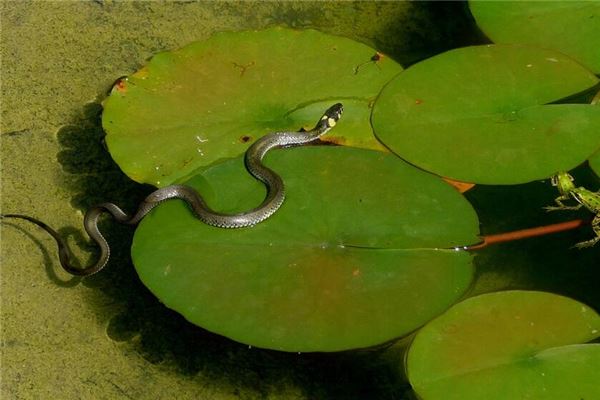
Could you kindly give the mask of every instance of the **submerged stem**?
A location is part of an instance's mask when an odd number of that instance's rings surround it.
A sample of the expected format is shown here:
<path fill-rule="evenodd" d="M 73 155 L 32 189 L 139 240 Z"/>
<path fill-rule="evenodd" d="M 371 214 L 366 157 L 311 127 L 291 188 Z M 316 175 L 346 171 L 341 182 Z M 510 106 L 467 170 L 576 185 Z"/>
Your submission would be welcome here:
<path fill-rule="evenodd" d="M 475 250 L 483 248 L 496 243 L 508 242 L 518 240 L 550 234 L 560 232 L 576 229 L 586 224 L 585 220 L 578 219 L 575 220 L 559 223 L 538 227 L 513 231 L 497 234 L 484 236 L 481 243 L 467 247 L 466 250 Z"/>

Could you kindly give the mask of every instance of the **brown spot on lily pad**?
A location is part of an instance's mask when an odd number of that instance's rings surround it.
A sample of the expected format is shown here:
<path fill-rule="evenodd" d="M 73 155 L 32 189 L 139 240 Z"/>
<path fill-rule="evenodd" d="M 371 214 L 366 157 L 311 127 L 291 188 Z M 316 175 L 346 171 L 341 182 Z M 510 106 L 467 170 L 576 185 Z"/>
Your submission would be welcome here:
<path fill-rule="evenodd" d="M 444 177 L 443 179 L 448 183 L 456 188 L 460 193 L 464 193 L 473 188 L 476 185 L 473 183 L 463 182 Z"/>
<path fill-rule="evenodd" d="M 321 141 L 325 143 L 326 144 L 339 145 L 343 145 L 345 144 L 347 140 L 345 137 L 341 136 L 325 136 L 321 138 Z"/>
<path fill-rule="evenodd" d="M 117 80 L 113 87 L 113 90 L 118 91 L 116 92 L 122 93 L 126 92 L 127 89 L 126 84 L 126 78 L 122 79 Z"/>

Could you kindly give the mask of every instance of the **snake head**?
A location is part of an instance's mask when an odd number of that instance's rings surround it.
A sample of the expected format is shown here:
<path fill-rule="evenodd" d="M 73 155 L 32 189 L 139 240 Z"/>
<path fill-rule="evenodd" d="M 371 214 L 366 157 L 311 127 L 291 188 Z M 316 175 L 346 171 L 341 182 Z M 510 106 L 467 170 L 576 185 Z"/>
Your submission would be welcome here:
<path fill-rule="evenodd" d="M 343 112 L 343 105 L 340 103 L 336 103 L 325 111 L 325 112 L 318 122 L 316 129 L 320 134 L 324 133 L 335 126 L 340 118 Z"/>

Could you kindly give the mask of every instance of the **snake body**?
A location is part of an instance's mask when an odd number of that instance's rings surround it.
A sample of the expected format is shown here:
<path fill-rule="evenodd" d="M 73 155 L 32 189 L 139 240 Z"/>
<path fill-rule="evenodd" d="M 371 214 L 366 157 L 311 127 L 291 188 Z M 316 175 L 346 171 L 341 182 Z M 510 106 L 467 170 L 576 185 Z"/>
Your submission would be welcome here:
<path fill-rule="evenodd" d="M 98 244 L 100 255 L 96 263 L 84 268 L 79 268 L 72 265 L 70 252 L 66 240 L 56 231 L 40 220 L 26 215 L 16 214 L 8 214 L 0 215 L 3 218 L 18 218 L 32 222 L 48 232 L 57 242 L 61 267 L 73 275 L 86 276 L 94 274 L 105 268 L 110 256 L 110 247 L 98 227 L 98 218 L 106 211 L 119 223 L 133 225 L 139 223 L 150 211 L 163 202 L 173 199 L 180 199 L 186 202 L 196 217 L 206 224 L 222 228 L 241 228 L 255 225 L 265 220 L 274 214 L 284 202 L 285 196 L 284 184 L 280 176 L 262 163 L 264 157 L 271 149 L 306 144 L 314 141 L 334 127 L 341 116 L 343 109 L 342 105 L 338 103 L 326 110 L 312 130 L 296 132 L 275 132 L 262 137 L 249 147 L 245 155 L 245 165 L 250 174 L 267 186 L 267 195 L 258 207 L 239 214 L 222 214 L 211 209 L 196 190 L 186 185 L 172 185 L 158 189 L 145 198 L 134 215 L 130 216 L 114 203 L 106 202 L 95 205 L 88 209 L 84 217 L 84 228 L 92 240 Z"/>

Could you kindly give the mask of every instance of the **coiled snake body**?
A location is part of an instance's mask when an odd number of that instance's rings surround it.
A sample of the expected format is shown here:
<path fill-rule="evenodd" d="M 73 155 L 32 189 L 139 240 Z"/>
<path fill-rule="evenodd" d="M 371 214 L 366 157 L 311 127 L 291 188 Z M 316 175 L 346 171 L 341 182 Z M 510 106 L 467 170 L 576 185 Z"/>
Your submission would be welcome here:
<path fill-rule="evenodd" d="M 86 213 L 84 219 L 84 227 L 90 238 L 96 242 L 100 249 L 100 256 L 96 263 L 85 268 L 74 267 L 71 263 L 71 254 L 65 239 L 60 234 L 43 222 L 30 216 L 18 214 L 5 214 L 0 217 L 24 219 L 37 225 L 49 233 L 57 242 L 61 267 L 73 275 L 84 276 L 95 274 L 106 266 L 110 256 L 110 247 L 97 226 L 99 216 L 106 211 L 122 224 L 135 225 L 155 207 L 166 200 L 181 199 L 187 203 L 197 218 L 209 225 L 224 228 L 239 228 L 251 226 L 260 223 L 274 214 L 283 203 L 285 196 L 284 185 L 279 175 L 261 163 L 267 152 L 275 148 L 306 144 L 315 140 L 335 126 L 343 111 L 342 105 L 337 103 L 327 110 L 312 130 L 304 132 L 278 132 L 265 135 L 250 146 L 245 155 L 245 165 L 250 174 L 265 184 L 267 188 L 267 194 L 264 200 L 258 207 L 239 214 L 224 214 L 216 212 L 206 205 L 203 199 L 193 188 L 183 185 L 172 185 L 156 190 L 146 197 L 134 215 L 130 217 L 119 207 L 113 203 L 102 203 L 91 207 Z"/>

